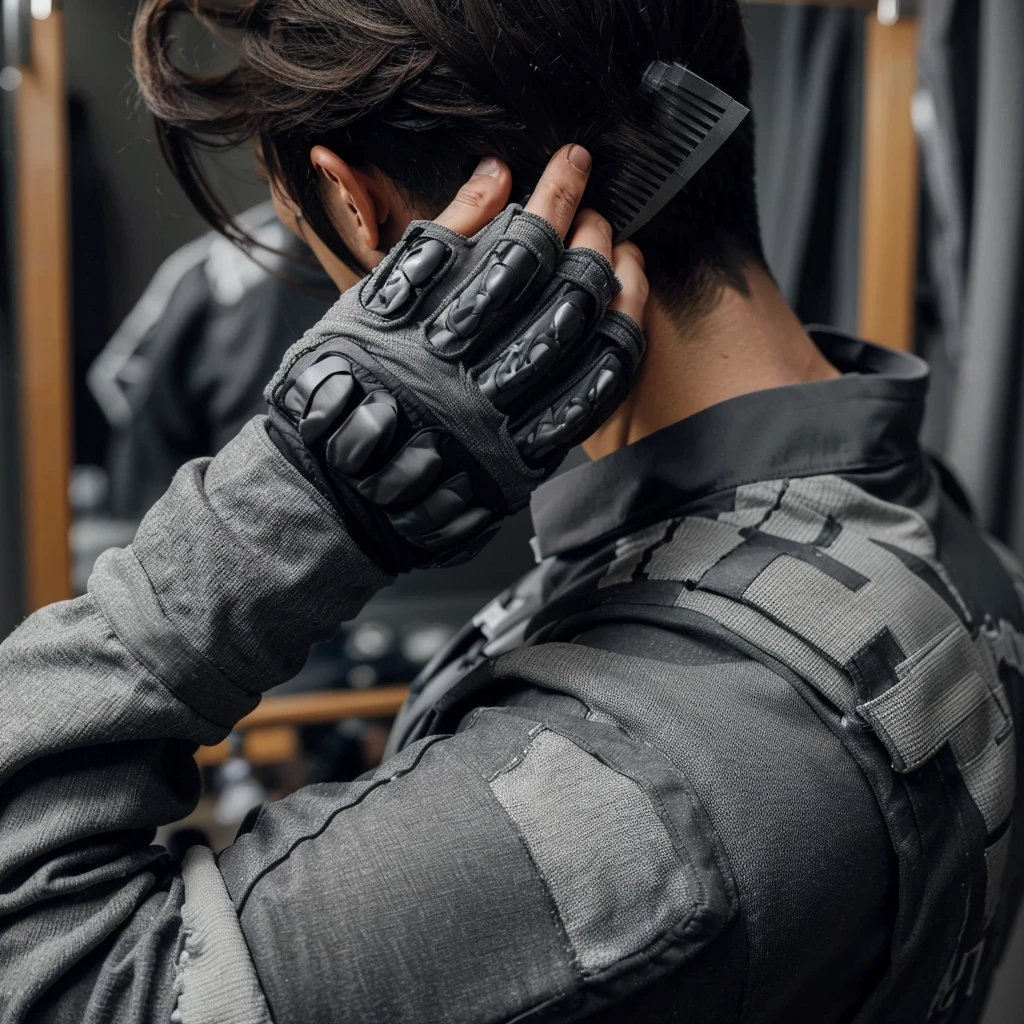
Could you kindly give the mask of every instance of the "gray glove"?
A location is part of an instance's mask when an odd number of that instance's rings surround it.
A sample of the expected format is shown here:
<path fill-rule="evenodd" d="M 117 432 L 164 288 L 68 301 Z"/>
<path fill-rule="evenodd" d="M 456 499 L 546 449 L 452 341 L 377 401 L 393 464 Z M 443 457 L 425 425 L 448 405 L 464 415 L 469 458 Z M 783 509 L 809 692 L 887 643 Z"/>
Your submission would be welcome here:
<path fill-rule="evenodd" d="M 566 249 L 554 229 L 545 221 L 513 205 L 470 240 L 433 222 L 415 221 L 378 268 L 349 292 L 288 354 L 266 393 L 277 445 L 331 498 L 362 548 L 383 567 L 397 572 L 426 564 L 449 565 L 471 558 L 496 531 L 503 517 L 524 507 L 536 486 L 556 469 L 569 449 L 596 429 L 620 403 L 644 351 L 643 333 L 633 319 L 607 308 L 620 286 L 607 259 L 589 249 Z"/>

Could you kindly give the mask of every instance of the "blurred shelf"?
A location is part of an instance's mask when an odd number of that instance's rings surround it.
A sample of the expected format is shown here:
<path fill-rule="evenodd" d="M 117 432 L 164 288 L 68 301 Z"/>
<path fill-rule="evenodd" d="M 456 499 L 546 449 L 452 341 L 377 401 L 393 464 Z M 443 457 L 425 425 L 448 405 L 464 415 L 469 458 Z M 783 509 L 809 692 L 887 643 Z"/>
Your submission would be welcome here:
<path fill-rule="evenodd" d="M 299 755 L 299 747 L 295 729 L 300 725 L 322 724 L 354 719 L 393 718 L 405 702 L 410 688 L 406 685 L 387 685 L 358 690 L 332 691 L 264 698 L 259 706 L 236 725 L 235 730 L 244 733 L 243 754 L 250 762 L 256 765 L 278 763 Z M 201 768 L 223 763 L 229 757 L 229 744 L 227 740 L 213 746 L 200 747 L 194 756 Z"/>

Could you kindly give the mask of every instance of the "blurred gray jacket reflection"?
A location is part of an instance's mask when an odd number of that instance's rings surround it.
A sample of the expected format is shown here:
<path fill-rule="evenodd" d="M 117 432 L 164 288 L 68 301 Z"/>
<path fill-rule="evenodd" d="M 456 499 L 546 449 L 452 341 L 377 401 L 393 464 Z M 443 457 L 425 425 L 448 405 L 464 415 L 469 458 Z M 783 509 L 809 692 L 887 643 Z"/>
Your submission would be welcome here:
<path fill-rule="evenodd" d="M 89 385 L 112 428 L 110 512 L 116 518 L 138 520 L 165 490 L 176 470 L 189 459 L 215 454 L 251 417 L 264 411 L 263 388 L 289 346 L 323 315 L 337 297 L 337 287 L 313 259 L 310 250 L 278 221 L 269 200 L 237 218 L 267 250 L 248 254 L 217 233 L 209 232 L 174 253 L 164 264 L 89 371 Z"/>

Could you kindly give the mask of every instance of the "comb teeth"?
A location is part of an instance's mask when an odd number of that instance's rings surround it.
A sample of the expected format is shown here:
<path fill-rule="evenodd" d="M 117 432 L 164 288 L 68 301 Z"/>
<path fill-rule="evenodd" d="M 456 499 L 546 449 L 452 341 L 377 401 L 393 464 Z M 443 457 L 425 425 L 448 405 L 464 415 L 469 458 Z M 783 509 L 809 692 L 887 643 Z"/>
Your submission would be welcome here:
<path fill-rule="evenodd" d="M 744 106 L 681 65 L 655 61 L 646 70 L 639 90 L 653 102 L 653 129 L 650 152 L 644 154 L 644 161 L 625 165 L 609 186 L 606 213 L 615 231 L 615 242 L 624 241 L 657 214 L 683 187 L 735 130 L 749 111 Z"/>

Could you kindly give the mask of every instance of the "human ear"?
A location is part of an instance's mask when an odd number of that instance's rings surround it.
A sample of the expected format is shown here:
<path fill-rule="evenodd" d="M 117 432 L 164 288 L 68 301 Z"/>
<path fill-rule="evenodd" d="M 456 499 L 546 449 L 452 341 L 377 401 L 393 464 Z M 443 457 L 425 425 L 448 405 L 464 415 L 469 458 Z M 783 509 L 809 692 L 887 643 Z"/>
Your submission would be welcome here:
<path fill-rule="evenodd" d="M 310 159 L 316 171 L 322 199 L 328 212 L 340 236 L 363 266 L 373 267 L 380 259 L 380 226 L 389 219 L 393 200 L 390 190 L 374 177 L 351 166 L 326 146 L 317 145 L 311 149 Z"/>

